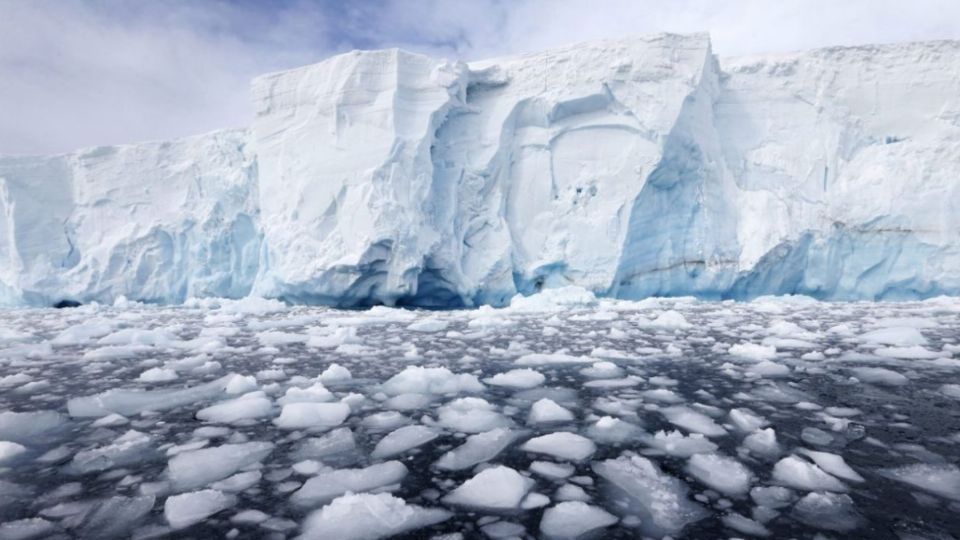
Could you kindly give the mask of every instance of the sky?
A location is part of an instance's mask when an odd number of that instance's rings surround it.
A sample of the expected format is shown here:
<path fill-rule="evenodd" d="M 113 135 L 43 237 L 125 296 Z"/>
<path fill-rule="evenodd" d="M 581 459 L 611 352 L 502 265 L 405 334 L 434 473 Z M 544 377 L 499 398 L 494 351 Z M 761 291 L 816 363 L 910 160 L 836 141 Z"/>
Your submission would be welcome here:
<path fill-rule="evenodd" d="M 92 146 L 167 139 L 249 124 L 253 110 L 248 91 L 250 79 L 259 74 L 314 63 L 348 50 L 400 47 L 445 58 L 469 60 L 537 50 L 592 39 L 621 37 L 659 32 L 710 32 L 715 53 L 725 56 L 791 51 L 827 46 L 960 38 L 960 0 L 266 0 L 0 0 L 0 155 L 61 153 Z"/>

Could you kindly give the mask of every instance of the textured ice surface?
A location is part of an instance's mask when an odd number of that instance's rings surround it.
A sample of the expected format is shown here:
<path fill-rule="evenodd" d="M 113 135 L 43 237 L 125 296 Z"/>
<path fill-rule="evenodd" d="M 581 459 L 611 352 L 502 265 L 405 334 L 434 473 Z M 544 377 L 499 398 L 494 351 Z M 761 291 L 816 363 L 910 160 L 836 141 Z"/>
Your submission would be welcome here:
<path fill-rule="evenodd" d="M 578 44 L 533 54 L 463 64 L 394 49 L 341 54 L 311 66 L 260 76 L 252 82 L 256 117 L 249 129 L 222 131 L 173 141 L 93 148 L 58 156 L 0 157 L 0 304 L 50 305 L 63 300 L 123 305 L 133 302 L 194 303 L 196 298 L 259 295 L 310 304 L 451 306 L 508 303 L 515 294 L 571 285 L 587 289 L 516 304 L 520 311 L 603 297 L 638 298 L 654 295 L 741 298 L 789 292 L 836 299 L 906 299 L 960 292 L 960 193 L 956 181 L 960 159 L 958 41 L 830 48 L 792 54 L 717 59 L 706 34 L 649 36 Z M 450 321 L 439 315 L 409 322 L 411 332 L 443 333 Z M 682 329 L 685 319 L 667 311 L 648 318 L 650 327 Z M 320 345 L 331 336 L 311 336 Z"/>
<path fill-rule="evenodd" d="M 570 536 L 585 528 L 603 538 L 817 538 L 949 538 L 957 535 L 959 421 L 949 385 L 960 385 L 960 303 L 950 298 L 904 303 L 824 303 L 800 297 L 766 298 L 750 303 L 657 298 L 637 302 L 606 299 L 568 289 L 524 299 L 525 307 L 439 312 L 380 307 L 364 311 L 289 306 L 265 301 L 201 302 L 179 307 L 132 304 L 63 310 L 27 309 L 0 312 L 2 335 L 18 336 L 0 345 L 0 449 L 0 530 L 5 536 L 70 537 L 327 537 L 391 535 L 419 539 L 460 532 L 466 538 L 494 535 Z M 879 368 L 905 377 L 909 383 L 894 387 L 854 376 L 859 368 Z M 489 384 L 496 376 L 519 368 L 539 375 L 536 385 Z M 773 344 L 778 353 L 759 360 L 743 357 L 736 344 Z M 746 375 L 763 360 L 790 370 L 776 379 Z M 934 356 L 905 358 L 885 355 L 886 347 L 922 347 Z M 177 372 L 175 381 L 142 380 L 140 375 L 153 367 Z M 423 331 L 438 319 L 447 323 L 442 331 Z M 291 405 L 297 413 L 277 422 Z"/>

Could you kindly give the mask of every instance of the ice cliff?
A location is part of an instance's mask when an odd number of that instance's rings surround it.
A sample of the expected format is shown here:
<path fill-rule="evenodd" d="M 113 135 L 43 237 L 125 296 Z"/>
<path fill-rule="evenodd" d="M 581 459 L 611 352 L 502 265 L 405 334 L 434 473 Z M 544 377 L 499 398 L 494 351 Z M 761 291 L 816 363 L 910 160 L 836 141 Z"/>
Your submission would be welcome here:
<path fill-rule="evenodd" d="M 712 298 L 747 298 L 762 294 L 801 293 L 827 299 L 899 299 L 960 292 L 960 42 L 940 42 L 828 49 L 785 55 L 717 60 L 706 35 L 666 35 L 588 43 L 540 53 L 473 63 L 450 62 L 398 50 L 347 53 L 304 68 L 262 76 L 252 83 L 257 116 L 248 130 L 218 132 L 169 142 L 92 149 L 53 157 L 0 157 L 0 303 L 48 305 L 64 299 L 109 302 L 122 295 L 137 300 L 175 304 L 190 297 L 262 295 L 295 302 L 346 305 L 393 304 L 447 307 L 503 303 L 514 294 L 573 283 L 608 296 L 693 295 Z"/>

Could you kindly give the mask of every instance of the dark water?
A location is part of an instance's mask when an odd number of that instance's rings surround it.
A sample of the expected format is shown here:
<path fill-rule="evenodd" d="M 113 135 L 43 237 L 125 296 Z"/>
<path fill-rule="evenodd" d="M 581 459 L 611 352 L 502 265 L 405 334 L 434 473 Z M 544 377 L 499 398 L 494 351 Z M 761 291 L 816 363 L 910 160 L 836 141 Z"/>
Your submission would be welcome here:
<path fill-rule="evenodd" d="M 763 520 L 771 538 L 960 538 L 960 484 L 953 494 L 929 491 L 890 478 L 881 471 L 912 463 L 954 468 L 960 460 L 960 402 L 942 391 L 943 384 L 960 384 L 960 301 L 942 300 L 923 303 L 883 304 L 828 304 L 807 302 L 709 303 L 663 301 L 563 308 L 548 312 L 350 312 L 297 308 L 263 314 L 236 314 L 203 308 L 148 308 L 9 311 L 0 314 L 0 326 L 19 333 L 0 342 L 0 378 L 21 374 L 0 388 L 0 412 L 56 411 L 64 414 L 61 424 L 18 441 L 27 449 L 0 468 L 0 523 L 43 516 L 37 537 L 116 537 L 250 538 L 295 536 L 309 511 L 288 502 L 293 483 L 307 478 L 290 470 L 301 438 L 320 434 L 278 429 L 269 417 L 243 421 L 208 443 L 211 447 L 230 440 L 271 441 L 277 446 L 262 464 L 260 483 L 237 494 L 238 504 L 189 527 L 171 532 L 164 517 L 166 448 L 195 440 L 194 430 L 205 425 L 194 413 L 222 396 L 160 411 L 131 414 L 124 425 L 95 427 L 95 418 L 69 418 L 66 400 L 119 388 L 154 390 L 194 386 L 234 373 L 247 375 L 282 367 L 283 378 L 258 382 L 274 401 L 300 376 L 313 379 L 335 362 L 349 369 L 353 379 L 326 386 L 339 397 L 354 392 L 368 397 L 343 424 L 355 433 L 357 454 L 328 465 L 362 467 L 377 462 L 368 455 L 385 432 L 364 427 L 362 419 L 383 409 L 377 386 L 410 365 L 440 367 L 485 378 L 518 367 L 514 361 L 525 354 L 559 352 L 613 362 L 639 383 L 625 388 L 592 388 L 580 370 L 591 364 L 529 366 L 546 376 L 546 383 L 532 391 L 489 386 L 480 395 L 523 428 L 531 402 L 547 395 L 576 414 L 575 422 L 544 427 L 530 426 L 530 437 L 560 430 L 581 432 L 607 414 L 602 403 L 621 403 L 623 419 L 640 427 L 645 435 L 619 444 L 598 443 L 594 456 L 576 466 L 575 474 L 593 482 L 581 485 L 593 504 L 620 516 L 630 512 L 614 506 L 608 484 L 594 472 L 591 464 L 632 452 L 650 457 L 663 471 L 682 480 L 711 515 L 674 534 L 674 538 L 749 537 L 725 526 L 720 517 L 730 512 L 754 517 L 758 504 L 749 496 L 724 496 L 685 473 L 687 458 L 654 454 L 648 444 L 649 434 L 676 429 L 657 410 L 666 405 L 642 394 L 657 387 L 649 378 L 668 377 L 678 405 L 691 407 L 729 426 L 728 410 L 747 407 L 774 428 L 782 453 L 767 458 L 742 449 L 743 435 L 730 427 L 727 435 L 711 438 L 721 454 L 737 459 L 754 473 L 753 487 L 771 485 L 773 464 L 801 447 L 838 454 L 865 480 L 845 483 L 855 511 L 839 530 L 827 520 L 802 520 L 789 505 Z M 524 526 L 527 536 L 536 538 L 544 508 L 495 513 L 446 506 L 438 499 L 477 473 L 476 469 L 445 473 L 430 466 L 440 455 L 462 443 L 464 436 L 445 429 L 440 437 L 399 457 L 411 472 L 393 494 L 410 504 L 451 509 L 454 517 L 436 526 L 406 532 L 404 538 L 426 538 L 447 532 L 482 538 L 481 526 L 501 519 Z M 77 452 L 107 445 L 132 428 L 153 438 L 144 449 L 116 462 L 107 461 L 82 474 L 71 464 Z M 114 351 L 127 353 L 118 358 L 90 358 L 102 336 L 123 328 L 157 329 L 173 340 Z M 728 354 L 727 346 L 742 343 L 762 344 L 765 340 L 778 351 L 772 362 L 790 369 L 780 377 L 751 377 L 755 361 Z M 150 384 L 137 379 L 146 369 L 201 354 L 222 367 L 205 373 L 179 368 L 176 381 Z M 157 492 L 151 508 L 108 527 L 97 511 L 109 497 L 132 497 Z M 862 337 L 882 328 L 904 328 L 923 337 L 922 355 L 887 348 L 898 344 L 870 342 Z M 356 329 L 345 345 L 317 348 L 300 340 L 275 345 L 259 332 L 328 336 L 336 328 Z M 523 438 L 492 461 L 524 472 L 532 461 L 552 458 L 518 450 Z M 50 341 L 76 324 L 107 325 L 82 343 L 54 344 Z M 852 380 L 859 367 L 882 368 L 904 376 L 904 382 Z M 435 420 L 437 408 L 457 396 L 437 396 L 424 410 L 402 411 L 413 422 Z M 238 525 L 229 521 L 241 509 L 260 509 L 272 518 L 263 525 Z M 596 532 L 604 538 L 637 538 L 643 529 L 621 523 Z M 449 323 L 442 331 L 419 332 L 406 329 L 414 321 L 435 318 Z M 563 482 L 534 476 L 534 491 L 550 497 Z M 649 322 L 669 310 L 676 310 L 689 325 L 658 324 Z M 857 410 L 842 419 L 824 412 L 830 406 Z M 60 456 L 39 459 L 54 448 Z M 807 494 L 795 488 L 796 499 Z"/>

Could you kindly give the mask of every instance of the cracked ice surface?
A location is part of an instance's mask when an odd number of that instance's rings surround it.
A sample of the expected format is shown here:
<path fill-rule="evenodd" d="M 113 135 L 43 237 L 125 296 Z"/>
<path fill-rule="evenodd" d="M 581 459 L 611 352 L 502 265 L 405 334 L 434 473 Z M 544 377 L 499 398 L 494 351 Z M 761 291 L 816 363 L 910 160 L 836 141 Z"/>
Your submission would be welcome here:
<path fill-rule="evenodd" d="M 689 299 L 597 300 L 584 290 L 560 290 L 538 299 L 518 299 L 514 308 L 435 312 L 380 308 L 348 312 L 256 301 L 204 301 L 174 308 L 139 305 L 0 311 L 0 537 L 330 537 L 519 537 L 690 538 L 742 537 L 949 538 L 960 534 L 956 516 L 960 510 L 960 300 L 945 298 L 909 303 L 823 303 L 800 297 L 762 298 L 750 303 L 704 302 Z"/>

